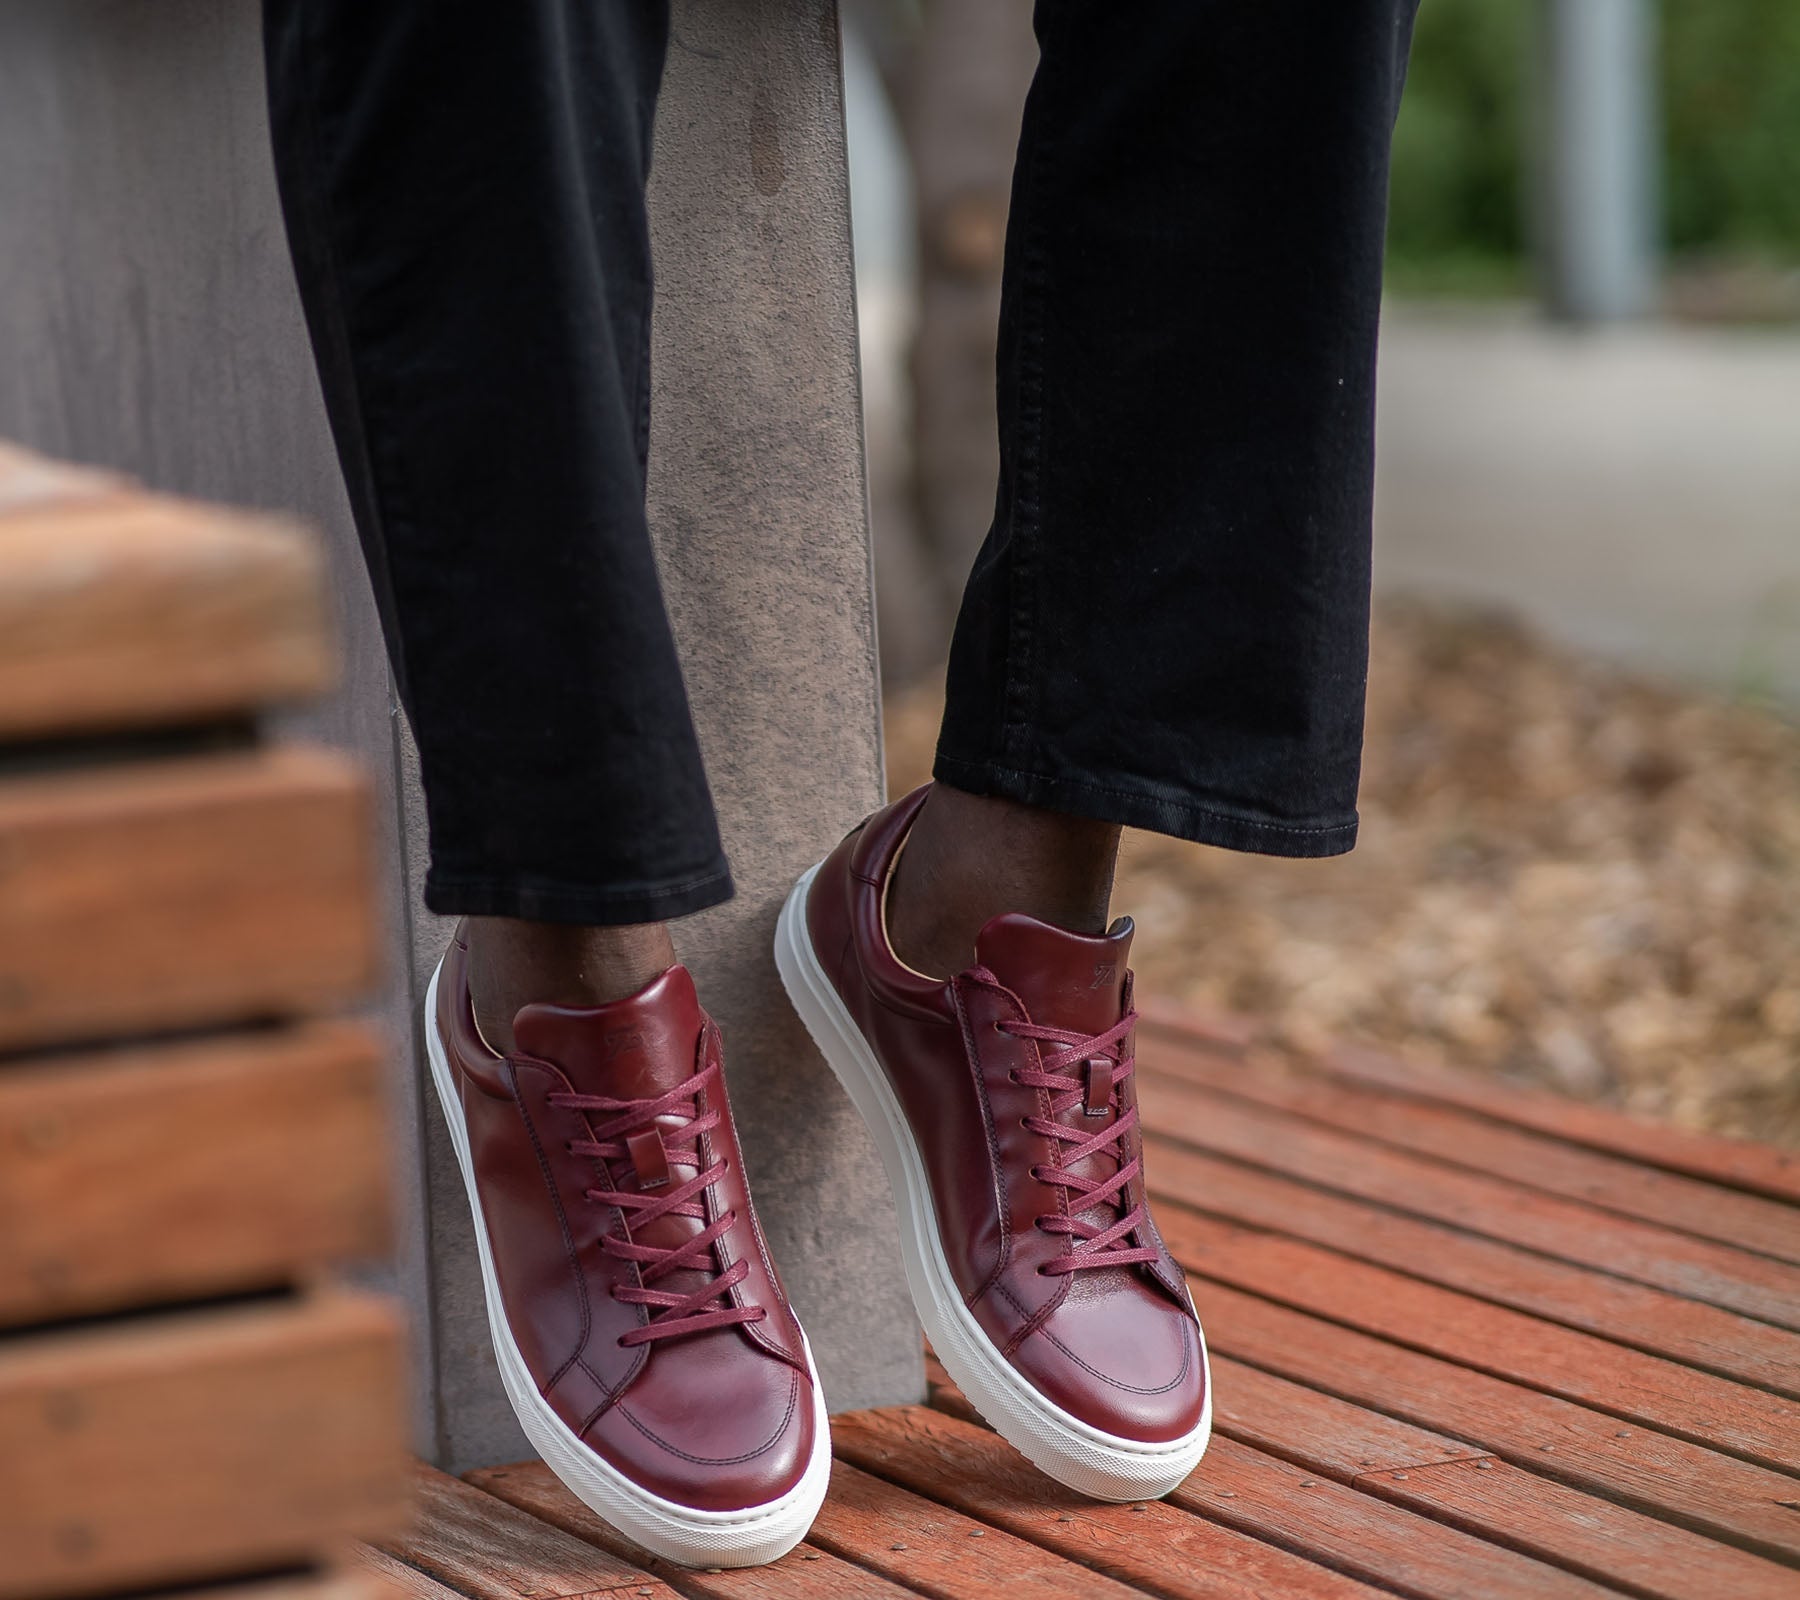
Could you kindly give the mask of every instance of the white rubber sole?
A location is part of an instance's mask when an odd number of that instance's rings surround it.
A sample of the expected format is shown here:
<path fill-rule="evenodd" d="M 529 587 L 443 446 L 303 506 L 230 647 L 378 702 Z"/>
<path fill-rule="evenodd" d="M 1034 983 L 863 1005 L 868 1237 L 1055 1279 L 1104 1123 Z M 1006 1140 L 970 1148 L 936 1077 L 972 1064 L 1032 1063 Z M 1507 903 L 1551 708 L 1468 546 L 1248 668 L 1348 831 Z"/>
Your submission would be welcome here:
<path fill-rule="evenodd" d="M 971 1403 L 1002 1435 L 1047 1475 L 1077 1492 L 1105 1501 L 1160 1499 L 1188 1476 L 1205 1452 L 1211 1432 L 1212 1393 L 1209 1367 L 1202 1418 L 1192 1433 L 1170 1442 L 1146 1443 L 1108 1434 L 1082 1421 L 1042 1396 L 1005 1360 L 968 1309 L 944 1256 L 926 1169 L 909 1124 L 884 1071 L 816 958 L 804 914 L 817 864 L 795 884 L 777 920 L 775 961 L 793 1005 L 868 1127 L 886 1168 L 896 1207 L 906 1275 L 916 1310 L 937 1356 Z"/>
<path fill-rule="evenodd" d="M 465 1122 L 436 1025 L 437 972 L 433 974 L 424 1003 L 425 1037 L 432 1076 L 461 1168 L 473 1218 L 494 1352 L 508 1400 L 528 1439 L 558 1478 L 590 1509 L 653 1554 L 687 1566 L 743 1567 L 775 1561 L 804 1538 L 825 1498 L 831 1471 L 829 1425 L 825 1404 L 808 1344 L 807 1358 L 815 1416 L 814 1450 L 800 1482 L 781 1499 L 739 1510 L 715 1511 L 691 1508 L 656 1495 L 637 1484 L 585 1445 L 543 1398 L 519 1350 L 504 1311 L 480 1198 L 474 1180 Z"/>

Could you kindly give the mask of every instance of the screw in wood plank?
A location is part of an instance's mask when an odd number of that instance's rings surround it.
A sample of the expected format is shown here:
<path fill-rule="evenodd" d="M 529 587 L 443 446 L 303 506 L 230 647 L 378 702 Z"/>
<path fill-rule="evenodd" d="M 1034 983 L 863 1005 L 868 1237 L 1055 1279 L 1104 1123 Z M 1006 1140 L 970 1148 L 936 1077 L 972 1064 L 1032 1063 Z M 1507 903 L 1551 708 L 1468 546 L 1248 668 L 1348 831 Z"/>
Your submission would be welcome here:
<path fill-rule="evenodd" d="M 1614 1438 L 1630 1438 L 1630 1430 L 1624 1429 L 1615 1431 Z"/>
<path fill-rule="evenodd" d="M 45 1415 L 51 1426 L 61 1431 L 70 1431 L 80 1427 L 87 1421 L 88 1409 L 82 1394 L 74 1391 L 55 1391 L 45 1396 Z"/>
<path fill-rule="evenodd" d="M 1408 1475 L 1405 1471 L 1394 1471 L 1391 1476 L 1394 1480 L 1406 1480 Z"/>
<path fill-rule="evenodd" d="M 1480 1459 L 1475 1462 L 1476 1469 L 1486 1471 L 1492 1469 L 1493 1464 L 1490 1460 Z"/>
<path fill-rule="evenodd" d="M 1130 1508 L 1132 1512 L 1142 1513 L 1148 1510 L 1147 1503 L 1133 1503 Z"/>
<path fill-rule="evenodd" d="M 1300 1486 L 1304 1488 L 1308 1488 L 1317 1486 L 1317 1480 L 1311 1479 L 1301 1480 Z"/>
<path fill-rule="evenodd" d="M 899 1542 L 891 1544 L 890 1549 L 894 1551 L 905 1551 L 907 1548 L 906 1544 Z"/>
<path fill-rule="evenodd" d="M 1553 1453 L 1555 1449 L 1555 1445 L 1546 1443 L 1538 1447 L 1541 1452 L 1548 1453 Z"/>
<path fill-rule="evenodd" d="M 818 1552 L 810 1551 L 803 1551 L 800 1558 L 807 1561 L 815 1561 L 820 1559 Z"/>
<path fill-rule="evenodd" d="M 55 1112 L 47 1112 L 29 1119 L 19 1130 L 20 1141 L 26 1150 L 34 1154 L 43 1154 L 55 1150 L 64 1142 L 67 1134 L 67 1122 L 63 1116 Z"/>
<path fill-rule="evenodd" d="M 1236 1498 L 1235 1492 L 1225 1489 L 1221 1489 L 1217 1491 L 1220 1498 Z"/>

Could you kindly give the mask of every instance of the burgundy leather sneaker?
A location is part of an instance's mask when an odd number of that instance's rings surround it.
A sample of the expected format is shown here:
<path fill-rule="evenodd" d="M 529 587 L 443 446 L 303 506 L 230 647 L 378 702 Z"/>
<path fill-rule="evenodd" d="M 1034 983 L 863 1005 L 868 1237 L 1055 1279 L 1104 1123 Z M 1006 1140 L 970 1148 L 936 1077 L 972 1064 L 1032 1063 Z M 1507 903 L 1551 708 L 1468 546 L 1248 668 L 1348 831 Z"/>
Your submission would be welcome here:
<path fill-rule="evenodd" d="M 719 1030 L 700 1007 L 689 972 L 677 965 L 630 998 L 594 1008 L 526 1005 L 515 1018 L 516 1052 L 502 1058 L 481 1037 L 471 1011 L 460 928 L 431 982 L 424 1019 L 430 1065 L 470 1197 L 495 1353 L 511 1406 L 541 1457 L 585 1504 L 651 1552 L 685 1565 L 746 1566 L 776 1559 L 804 1537 L 825 1495 L 831 1466 L 827 1415 L 808 1347 L 772 1266 L 750 1200 L 725 1089 Z"/>
<path fill-rule="evenodd" d="M 978 935 L 975 967 L 942 982 L 913 971 L 895 956 L 886 935 L 885 886 L 929 785 L 871 817 L 796 884 L 777 925 L 776 961 L 792 1001 L 872 1131 L 894 1191 L 909 1287 L 928 1336 L 948 1371 L 982 1415 L 1046 1473 L 1079 1492 L 1114 1501 L 1161 1497 L 1200 1461 L 1211 1431 L 1210 1387 L 1203 1336 L 1184 1281 L 1147 1212 L 1133 1069 L 1129 920 L 1102 937 L 1081 937 L 1022 915 L 998 915 Z"/>

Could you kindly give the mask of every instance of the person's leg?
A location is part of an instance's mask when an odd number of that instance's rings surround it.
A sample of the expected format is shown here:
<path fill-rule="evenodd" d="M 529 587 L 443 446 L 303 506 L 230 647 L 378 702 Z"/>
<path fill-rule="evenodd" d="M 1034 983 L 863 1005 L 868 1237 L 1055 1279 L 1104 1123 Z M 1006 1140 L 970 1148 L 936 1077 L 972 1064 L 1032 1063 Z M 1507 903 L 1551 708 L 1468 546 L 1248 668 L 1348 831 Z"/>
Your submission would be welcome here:
<path fill-rule="evenodd" d="M 910 1287 L 932 1345 L 961 1389 L 1003 1435 L 1065 1485 L 1113 1500 L 1166 1494 L 1197 1465 L 1210 1437 L 1212 1402 L 1204 1337 L 1183 1277 L 1152 1220 L 1136 1091 L 1130 921 L 1107 922 L 1119 828 L 1136 825 L 1239 849 L 1321 856 L 1352 844 L 1366 646 L 1373 371 L 1387 149 L 1411 0 L 1275 0 L 1259 5 L 1041 0 L 1035 16 L 1043 53 L 1027 107 L 1009 224 L 1000 345 L 1001 481 L 995 523 L 967 588 L 954 642 L 936 781 L 871 816 L 796 885 L 776 930 L 777 962 L 794 1003 L 868 1122 L 894 1188 Z"/>
<path fill-rule="evenodd" d="M 1187 2 L 1140 9 L 1040 0 L 1035 20 L 1043 53 L 1026 108 L 1008 226 L 999 359 L 1001 474 L 995 520 L 969 581 L 954 638 L 934 792 L 907 841 L 889 905 L 896 947 L 930 972 L 966 966 L 977 929 L 997 911 L 1026 910 L 1086 933 L 1100 930 L 1120 823 L 1239 850 L 1291 856 L 1339 854 L 1353 844 L 1366 666 L 1375 353 L 1388 151 L 1416 0 L 1290 0 L 1252 7 Z"/>
<path fill-rule="evenodd" d="M 644 193 L 668 27 L 667 4 L 578 5 L 552 0 L 455 7 L 348 0 L 266 0 L 265 42 L 276 165 L 301 294 L 398 687 L 417 740 L 430 830 L 429 908 L 470 916 L 470 979 L 483 1031 L 505 1049 L 515 1009 L 529 1001 L 599 1002 L 632 992 L 674 960 L 664 920 L 727 899 L 731 888 L 655 568 L 644 512 L 652 277 Z"/>
<path fill-rule="evenodd" d="M 739 1565 L 777 1558 L 805 1534 L 830 1479 L 829 1433 L 818 1378 L 757 1226 L 729 1109 L 721 1041 L 663 924 L 731 892 L 644 519 L 651 278 L 645 198 L 652 118 L 668 33 L 667 6 L 652 0 L 265 0 L 276 161 L 303 300 L 399 688 L 416 732 L 432 838 L 426 904 L 466 916 L 430 982 L 423 1024 L 426 1061 L 468 1194 L 495 1351 L 508 1400 L 532 1445 L 582 1501 L 659 1556 L 689 1564 Z"/>

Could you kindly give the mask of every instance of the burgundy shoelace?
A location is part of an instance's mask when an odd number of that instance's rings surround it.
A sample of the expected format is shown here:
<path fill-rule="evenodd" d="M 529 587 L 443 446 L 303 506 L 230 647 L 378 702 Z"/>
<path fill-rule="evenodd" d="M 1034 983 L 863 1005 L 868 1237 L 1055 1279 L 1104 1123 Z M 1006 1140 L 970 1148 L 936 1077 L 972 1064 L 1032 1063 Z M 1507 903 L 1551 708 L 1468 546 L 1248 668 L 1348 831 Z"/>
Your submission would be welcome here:
<path fill-rule="evenodd" d="M 614 1163 L 630 1163 L 629 1136 L 655 1128 L 671 1161 L 700 1167 L 700 1137 L 719 1125 L 722 1116 L 716 1107 L 697 1115 L 700 1094 L 719 1077 L 716 1060 L 670 1091 L 654 1099 L 625 1099 L 573 1093 L 550 1096 L 550 1105 L 608 1118 L 593 1128 L 593 1139 L 569 1141 L 569 1153 L 600 1160 L 611 1186 L 586 1190 L 589 1200 L 624 1211 L 628 1230 L 642 1230 L 670 1214 L 702 1221 L 706 1214 L 700 1196 L 728 1170 L 722 1157 L 687 1180 L 655 1192 L 619 1188 L 611 1177 Z M 623 1303 L 655 1308 L 648 1323 L 618 1338 L 625 1347 L 726 1326 L 758 1322 L 766 1316 L 764 1308 L 731 1306 L 728 1293 L 749 1274 L 749 1261 L 742 1257 L 721 1273 L 711 1247 L 736 1223 L 735 1210 L 728 1209 L 716 1220 L 673 1248 L 648 1246 L 616 1234 L 602 1234 L 601 1246 L 608 1255 L 638 1266 L 638 1284 L 615 1284 L 612 1295 Z M 709 1280 L 686 1295 L 651 1286 L 681 1269 L 699 1271 Z M 671 1114 L 688 1116 L 680 1128 L 658 1124 L 656 1118 Z"/>
<path fill-rule="evenodd" d="M 1119 1088 L 1135 1073 L 1135 1058 L 1122 1052 L 1137 1015 L 1128 1010 L 1114 1026 L 1094 1035 L 1030 1022 L 1002 1022 L 997 1025 L 1004 1034 L 1062 1048 L 1042 1053 L 1039 1067 L 1020 1069 L 1012 1075 L 1017 1084 L 1049 1091 L 1051 1117 L 1025 1117 L 1024 1127 L 1056 1144 L 1056 1160 L 1031 1168 L 1033 1178 L 1065 1190 L 1068 1214 L 1037 1217 L 1036 1224 L 1046 1234 L 1067 1236 L 1073 1241 L 1066 1252 L 1039 1266 L 1044 1275 L 1064 1275 L 1087 1269 L 1145 1263 L 1159 1259 L 1155 1248 L 1131 1245 L 1128 1237 L 1146 1221 L 1141 1203 L 1126 1207 L 1127 1189 L 1143 1169 L 1140 1156 L 1126 1160 L 1127 1140 L 1139 1121 L 1135 1105 L 1115 1116 Z M 1109 1122 L 1089 1136 L 1053 1119 L 1078 1106 L 1091 1109 L 1096 1100 L 1093 1074 L 1107 1073 L 1102 1096 Z M 1070 1169 L 1097 1155 L 1111 1156 L 1117 1169 L 1111 1177 L 1099 1182 Z M 1107 1205 L 1123 1213 L 1106 1228 L 1077 1214 Z"/>

